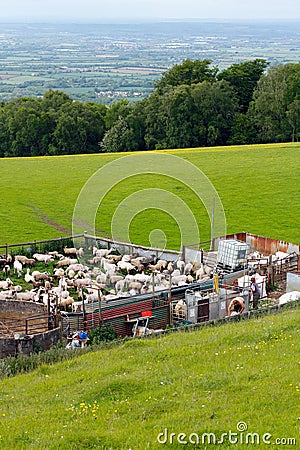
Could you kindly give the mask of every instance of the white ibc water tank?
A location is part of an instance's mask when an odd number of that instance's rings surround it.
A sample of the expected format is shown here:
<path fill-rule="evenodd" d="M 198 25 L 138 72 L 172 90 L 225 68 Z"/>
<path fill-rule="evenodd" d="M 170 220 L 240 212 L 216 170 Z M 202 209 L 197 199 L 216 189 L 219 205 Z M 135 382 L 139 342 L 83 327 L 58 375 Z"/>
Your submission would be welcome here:
<path fill-rule="evenodd" d="M 217 257 L 217 265 L 233 270 L 247 266 L 247 258 L 250 248 L 248 244 L 244 242 L 233 239 L 226 240 L 221 240 L 219 241 Z"/>

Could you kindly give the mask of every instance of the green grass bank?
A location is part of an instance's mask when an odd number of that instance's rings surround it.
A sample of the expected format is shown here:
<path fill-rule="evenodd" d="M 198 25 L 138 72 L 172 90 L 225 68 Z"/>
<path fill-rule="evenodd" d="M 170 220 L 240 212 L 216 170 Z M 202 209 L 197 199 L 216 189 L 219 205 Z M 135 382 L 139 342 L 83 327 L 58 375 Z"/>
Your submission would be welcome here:
<path fill-rule="evenodd" d="M 177 333 L 154 339 L 128 341 L 117 347 L 83 355 L 79 357 L 59 364 L 42 366 L 34 372 L 1 381 L 0 441 L 2 449 L 89 449 L 140 450 L 147 449 L 194 447 L 197 438 L 205 443 L 198 448 L 211 448 L 206 433 L 212 433 L 210 439 L 222 440 L 222 433 L 237 433 L 238 440 L 234 447 L 240 449 L 245 448 L 246 433 L 250 433 L 250 448 L 298 448 L 294 443 L 280 445 L 278 439 L 292 439 L 299 443 L 299 398 L 300 392 L 299 367 L 300 363 L 299 342 L 299 328 L 300 310 L 296 309 L 247 321 L 243 321 L 197 331 Z M 223 436 L 222 448 L 229 449 L 233 447 L 234 436 Z M 187 444 L 181 444 L 178 440 L 186 440 Z M 182 432 L 187 437 L 177 436 Z"/>

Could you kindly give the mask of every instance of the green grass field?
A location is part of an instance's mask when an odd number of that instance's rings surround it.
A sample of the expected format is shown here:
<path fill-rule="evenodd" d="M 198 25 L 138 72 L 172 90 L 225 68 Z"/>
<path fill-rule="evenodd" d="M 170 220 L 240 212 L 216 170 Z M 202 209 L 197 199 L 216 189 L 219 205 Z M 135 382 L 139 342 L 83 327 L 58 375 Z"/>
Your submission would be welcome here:
<path fill-rule="evenodd" d="M 183 158 L 199 167 L 209 178 L 217 190 L 225 209 L 229 232 L 244 230 L 297 243 L 300 239 L 298 226 L 299 210 L 298 204 L 300 180 L 300 145 L 284 145 L 252 146 L 181 150 L 166 152 Z M 72 228 L 72 215 L 77 196 L 84 184 L 95 171 L 116 158 L 125 154 L 92 155 L 21 159 L 3 159 L 0 163 L 2 201 L 1 236 L 1 243 L 53 237 L 70 233 Z M 130 179 L 121 183 L 106 196 L 99 211 L 97 222 L 97 228 L 111 234 L 110 224 L 112 216 L 116 208 L 125 197 L 145 187 L 158 187 L 172 192 L 186 202 L 197 217 L 201 217 L 200 236 L 203 241 L 209 237 L 210 224 L 205 210 L 192 193 L 184 186 L 180 189 L 176 183 L 163 177 L 147 175 Z M 157 211 L 147 211 L 136 216 L 131 225 L 130 233 L 133 242 L 147 244 L 149 231 L 153 228 L 153 219 L 157 227 L 166 231 L 169 248 L 177 248 L 179 237 L 178 227 L 165 213 Z"/>
<path fill-rule="evenodd" d="M 239 433 L 225 438 L 220 448 L 228 449 L 233 448 L 234 439 L 239 439 L 234 447 L 239 449 L 250 448 L 296 448 L 300 441 L 299 430 L 299 393 L 300 389 L 299 370 L 299 329 L 300 309 L 265 317 L 192 332 L 181 332 L 154 339 L 128 341 L 116 347 L 86 354 L 65 362 L 53 365 L 44 365 L 31 373 L 1 381 L 0 440 L 1 449 L 96 449 L 137 450 L 167 448 L 185 448 L 177 439 L 187 441 L 186 448 L 194 448 L 195 439 L 204 440 L 205 444 L 196 448 L 215 448 L 212 443 L 208 445 L 203 433 L 214 433 L 217 441 L 221 440 L 222 433 Z M 246 433 L 256 433 L 254 444 Z M 287 439 L 296 439 L 296 445 L 287 445 Z M 286 444 L 280 445 L 275 439 L 281 439 Z M 269 443 L 263 443 L 263 435 Z M 250 439 L 247 446 L 244 439 Z"/>
<path fill-rule="evenodd" d="M 137 450 L 167 448 L 195 448 L 194 444 L 198 438 L 207 440 L 198 448 L 214 448 L 202 433 L 213 433 L 219 442 L 223 433 L 238 432 L 238 443 L 234 444 L 227 435 L 219 448 L 296 448 L 299 443 L 299 329 L 300 309 L 280 314 L 197 331 L 172 334 L 158 339 L 132 340 L 110 349 L 86 354 L 60 364 L 44 365 L 31 373 L 2 380 L 0 392 L 0 449 L 72 449 Z M 246 231 L 298 243 L 300 239 L 299 227 L 300 145 L 296 144 L 268 145 L 177 150 L 161 153 L 179 156 L 199 167 L 213 183 L 224 206 L 229 232 Z M 8 159 L 0 159 L 1 207 L 1 244 L 46 239 L 71 233 L 73 209 L 81 189 L 97 169 L 125 154 L 100 154 L 96 155 Z M 113 214 L 124 199 L 140 190 L 153 187 L 169 191 L 188 204 L 198 221 L 201 240 L 209 239 L 210 224 L 204 207 L 186 185 L 159 175 L 146 175 L 125 180 L 109 191 L 99 209 L 96 224 L 98 229 L 110 234 Z M 163 229 L 168 239 L 167 248 L 179 248 L 180 230 L 173 217 L 159 209 L 151 208 L 136 215 L 130 224 L 130 237 L 133 242 L 147 245 L 152 229 Z M 246 432 L 259 436 L 260 442 L 245 444 Z M 242 428 L 247 423 L 248 430 L 239 432 Z M 264 434 L 269 443 L 262 443 Z"/>
<path fill-rule="evenodd" d="M 299 200 L 300 186 L 300 144 L 268 145 L 208 148 L 167 151 L 161 153 L 176 155 L 196 165 L 209 179 L 216 189 L 223 204 L 226 215 L 228 233 L 242 231 L 249 232 L 296 243 L 300 242 L 299 220 L 300 216 Z M 72 233 L 72 214 L 77 197 L 85 183 L 100 167 L 127 154 L 99 154 L 55 157 L 1 159 L 0 166 L 1 206 L 0 214 L 1 230 L 0 243 L 12 243 L 38 239 L 46 239 Z M 199 223 L 200 240 L 204 241 L 210 238 L 210 223 L 206 210 L 187 186 L 158 175 L 142 175 L 125 180 L 109 191 L 99 209 L 96 224 L 97 228 L 111 235 L 111 220 L 116 209 L 127 196 L 143 189 L 152 187 L 168 190 L 187 204 Z M 167 247 L 177 249 L 180 242 L 180 231 L 177 222 L 165 212 L 153 209 L 136 214 L 130 224 L 130 237 L 133 242 L 145 245 L 149 244 L 149 234 L 154 228 L 163 229 L 167 237 Z M 190 235 L 191 243 L 195 242 L 195 237 Z M 148 157 L 152 152 L 144 152 Z"/>

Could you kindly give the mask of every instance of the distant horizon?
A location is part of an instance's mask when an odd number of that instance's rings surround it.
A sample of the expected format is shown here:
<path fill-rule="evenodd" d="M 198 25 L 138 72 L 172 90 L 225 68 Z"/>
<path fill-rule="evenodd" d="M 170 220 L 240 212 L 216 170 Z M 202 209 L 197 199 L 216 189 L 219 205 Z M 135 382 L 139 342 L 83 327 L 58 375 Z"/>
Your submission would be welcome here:
<path fill-rule="evenodd" d="M 207 18 L 177 18 L 155 17 L 151 18 L 147 17 L 143 18 L 103 18 L 98 20 L 85 18 L 81 20 L 78 18 L 49 18 L 44 17 L 36 18 L 8 18 L 6 19 L 2 17 L 0 20 L 0 24 L 45 24 L 43 23 L 52 24 L 128 24 L 150 23 L 163 22 L 218 22 L 222 23 L 241 22 L 282 22 L 300 22 L 300 18 L 254 18 L 256 17 L 248 18 L 219 18 L 215 17 Z"/>
<path fill-rule="evenodd" d="M 99 2 L 99 0 L 86 0 L 82 2 L 78 0 L 40 0 L 11 0 L 7 2 L 3 2 L 0 21 L 9 22 L 67 22 L 100 23 L 114 22 L 119 23 L 124 22 L 173 20 L 187 21 L 192 20 L 227 20 L 231 21 L 240 20 L 289 20 L 300 19 L 300 0 L 263 0 L 251 0 L 251 2 L 243 2 L 239 0 L 215 0 L 211 2 L 204 0 L 161 0 L 111 0 L 107 2 Z"/>

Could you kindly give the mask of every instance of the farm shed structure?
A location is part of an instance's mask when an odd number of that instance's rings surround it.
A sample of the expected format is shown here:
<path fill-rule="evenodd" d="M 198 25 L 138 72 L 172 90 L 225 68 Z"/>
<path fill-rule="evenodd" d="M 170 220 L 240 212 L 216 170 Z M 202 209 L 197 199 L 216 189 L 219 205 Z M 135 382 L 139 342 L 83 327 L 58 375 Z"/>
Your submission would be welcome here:
<path fill-rule="evenodd" d="M 131 320 L 140 317 L 144 311 L 151 311 L 151 320 L 150 327 L 155 330 L 165 328 L 173 322 L 170 312 L 170 303 L 185 298 L 186 289 L 193 289 L 204 292 L 213 290 L 213 279 L 192 283 L 182 286 L 174 287 L 157 292 L 153 294 L 141 294 L 134 296 L 87 304 L 83 304 L 83 312 L 63 314 L 62 318 L 63 328 L 66 332 L 73 332 L 81 329 L 89 332 L 94 328 L 102 324 L 111 324 L 118 334 L 120 336 L 124 337 L 132 334 L 132 324 Z M 230 283 L 235 277 L 245 272 L 236 272 L 232 274 L 226 274 L 224 280 L 220 280 L 220 283 Z M 206 308 L 203 308 L 203 312 L 198 316 L 200 321 L 209 320 L 208 303 L 205 303 Z"/>

